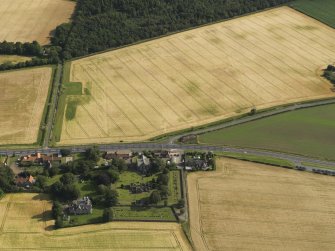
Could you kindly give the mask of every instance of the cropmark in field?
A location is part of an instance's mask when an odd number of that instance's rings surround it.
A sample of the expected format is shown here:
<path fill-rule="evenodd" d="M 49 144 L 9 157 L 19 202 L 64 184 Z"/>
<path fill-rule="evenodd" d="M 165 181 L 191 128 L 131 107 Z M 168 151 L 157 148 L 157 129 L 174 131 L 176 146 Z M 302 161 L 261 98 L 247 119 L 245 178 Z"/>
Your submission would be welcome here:
<path fill-rule="evenodd" d="M 196 29 L 133 46 L 73 61 L 71 66 L 70 81 L 81 82 L 90 94 L 81 96 L 87 101 L 78 104 L 73 117 L 63 120 L 60 144 L 96 143 L 145 140 L 161 134 L 205 124 L 250 111 L 252 107 L 265 108 L 287 103 L 335 96 L 330 89 L 331 85 L 321 77 L 321 68 L 334 61 L 335 55 L 335 30 L 288 7 L 282 7 L 267 11 Z M 74 111 L 72 102 L 69 109 Z"/>
<path fill-rule="evenodd" d="M 196 250 L 241 250 L 245 249 L 252 250 L 335 250 L 334 238 L 335 230 L 334 220 L 335 210 L 335 198 L 334 177 L 319 175 L 276 167 L 229 159 L 220 159 L 217 164 L 217 172 L 193 173 L 188 176 L 189 203 L 191 236 Z"/>
<path fill-rule="evenodd" d="M 42 44 L 48 44 L 50 41 L 50 33 L 59 25 L 65 22 L 68 22 L 75 8 L 75 2 L 68 0 L 1 0 L 0 9 L 0 41 L 6 40 L 12 42 L 31 42 L 35 40 Z"/>
<path fill-rule="evenodd" d="M 1 91 L 0 100 L 0 112 L 1 116 L 0 131 L 0 145 L 15 144 L 32 144 L 37 142 L 40 130 L 40 126 L 48 95 L 52 74 L 52 67 L 43 67 L 41 68 L 35 68 L 24 70 L 0 73 L 0 87 Z"/>
<path fill-rule="evenodd" d="M 53 230 L 53 221 L 50 217 L 51 211 L 51 204 L 46 196 L 35 194 L 11 194 L 0 200 L 0 250 L 67 250 L 71 251 L 78 250 L 173 250 L 180 250 L 187 251 L 191 249 L 183 232 L 178 224 L 174 223 L 161 223 L 117 222 L 95 225 L 91 225 Z"/>

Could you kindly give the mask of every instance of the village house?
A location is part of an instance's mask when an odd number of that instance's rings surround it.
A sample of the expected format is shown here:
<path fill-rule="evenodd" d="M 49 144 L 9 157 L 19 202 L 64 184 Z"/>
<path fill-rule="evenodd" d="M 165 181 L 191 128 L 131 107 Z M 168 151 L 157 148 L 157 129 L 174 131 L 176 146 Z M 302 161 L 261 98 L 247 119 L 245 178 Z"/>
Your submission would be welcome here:
<path fill-rule="evenodd" d="M 61 163 L 61 156 L 57 154 L 53 154 L 49 156 L 45 154 L 37 153 L 36 154 L 28 155 L 21 157 L 20 161 L 21 161 L 22 164 L 28 164 L 26 163 L 35 164 L 41 164 L 39 165 L 45 164 L 49 165 L 49 168 L 51 163 L 57 162 Z"/>
<path fill-rule="evenodd" d="M 155 157 L 158 158 L 169 158 L 168 151 L 164 150 L 156 150 L 152 152 Z"/>
<path fill-rule="evenodd" d="M 32 175 L 26 176 L 24 176 L 18 175 L 16 178 L 15 182 L 18 187 L 20 187 L 27 188 L 27 189 L 31 187 L 35 184 L 36 180 L 35 179 Z"/>
<path fill-rule="evenodd" d="M 76 200 L 71 203 L 65 210 L 67 214 L 74 215 L 80 215 L 87 214 L 91 214 L 93 210 L 92 203 L 89 197 L 83 197 L 82 199 Z"/>
<path fill-rule="evenodd" d="M 104 158 L 107 160 L 110 160 L 116 158 L 127 160 L 129 160 L 132 156 L 132 151 L 128 150 L 118 150 L 120 151 L 111 152 L 107 152 Z"/>
<path fill-rule="evenodd" d="M 168 155 L 171 163 L 173 163 L 177 165 L 181 163 L 182 163 L 183 158 L 182 157 L 184 152 L 179 150 L 171 149 L 173 150 L 168 151 Z"/>
<path fill-rule="evenodd" d="M 200 159 L 191 159 L 186 162 L 186 166 L 189 166 L 198 170 L 202 169 L 205 170 L 205 169 L 207 170 L 208 165 L 207 161 Z"/>
<path fill-rule="evenodd" d="M 64 157 L 63 160 L 65 163 L 73 162 L 73 157 L 71 156 L 66 156 L 68 157 Z"/>

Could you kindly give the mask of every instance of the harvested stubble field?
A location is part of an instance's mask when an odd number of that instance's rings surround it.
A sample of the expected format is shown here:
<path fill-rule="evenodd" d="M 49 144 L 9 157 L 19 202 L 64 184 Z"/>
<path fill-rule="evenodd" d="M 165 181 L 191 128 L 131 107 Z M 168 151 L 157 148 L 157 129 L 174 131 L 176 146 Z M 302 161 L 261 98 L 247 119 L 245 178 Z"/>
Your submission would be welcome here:
<path fill-rule="evenodd" d="M 52 74 L 52 68 L 48 67 L 43 67 L 41 68 L 33 68 L 25 70 L 7 72 L 5 73 L 0 73 L 0 86 L 1 90 L 0 101 L 0 112 L 1 116 L 0 131 L 0 145 L 13 144 L 32 144 L 37 142 L 41 121 L 49 90 Z"/>
<path fill-rule="evenodd" d="M 50 41 L 50 33 L 59 25 L 65 22 L 68 22 L 75 8 L 75 2 L 68 0 L 1 0 L 0 9 L 0 41 L 6 40 L 13 42 L 31 42 L 35 40 L 42 44 L 48 44 Z"/>
<path fill-rule="evenodd" d="M 239 249 L 262 250 L 334 250 L 335 246 L 334 236 L 335 232 L 335 197 L 334 178 L 276 167 L 229 159 L 219 159 L 217 165 L 217 172 L 208 173 L 193 173 L 188 176 L 188 186 L 190 210 L 190 225 L 192 240 L 197 250 L 235 250 Z"/>
<path fill-rule="evenodd" d="M 286 7 L 271 10 L 204 27 L 121 49 L 73 61 L 71 66 L 70 81 L 81 82 L 90 89 L 90 100 L 77 107 L 75 119 L 63 121 L 60 144 L 69 144 L 144 140 L 164 133 L 209 123 L 248 111 L 253 107 L 264 108 L 291 102 L 334 96 L 330 89 L 331 85 L 320 77 L 320 69 L 334 60 L 335 54 L 334 40 L 335 31 L 329 27 L 294 10 Z"/>
<path fill-rule="evenodd" d="M 23 250 L 21 249 L 33 250 L 127 250 L 191 250 L 186 238 L 179 225 L 175 223 L 149 223 L 115 222 L 106 224 L 92 225 L 56 230 L 52 230 L 53 220 L 50 220 L 51 204 L 46 197 L 36 194 L 11 194 L 0 200 L 0 250 Z"/>
<path fill-rule="evenodd" d="M 0 64 L 9 63 L 16 64 L 20 62 L 24 62 L 29 61 L 32 59 L 29 57 L 13 55 L 0 55 Z"/>

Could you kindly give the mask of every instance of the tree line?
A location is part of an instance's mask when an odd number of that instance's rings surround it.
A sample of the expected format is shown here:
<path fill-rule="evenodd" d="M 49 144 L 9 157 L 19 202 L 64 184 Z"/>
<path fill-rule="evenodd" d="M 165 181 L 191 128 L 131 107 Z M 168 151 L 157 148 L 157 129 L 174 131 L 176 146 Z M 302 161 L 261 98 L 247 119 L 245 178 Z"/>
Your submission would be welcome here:
<path fill-rule="evenodd" d="M 22 42 L 10 42 L 4 41 L 0 43 L 0 55 L 11 55 L 28 56 L 33 58 L 27 61 L 14 64 L 10 62 L 6 62 L 0 65 L 0 71 L 23 68 L 28 67 L 45 65 L 50 64 L 57 64 L 60 60 L 60 53 L 62 48 L 58 46 L 52 46 L 42 47 L 37 41 L 21 43 Z"/>
<path fill-rule="evenodd" d="M 209 0 L 115 0 L 78 0 L 77 3 L 72 23 L 58 26 L 52 40 L 52 44 L 63 48 L 62 58 L 67 59 L 86 55 L 100 51 L 133 43 L 141 40 L 155 37 L 220 20 L 226 19 L 289 2 L 290 0 Z"/>
<path fill-rule="evenodd" d="M 275 6 L 289 2 L 290 0 L 198 0 L 106 0 L 78 0 L 72 22 L 60 25 L 56 28 L 54 36 L 51 39 L 51 46 L 40 46 L 37 41 L 23 43 L 19 42 L 14 43 L 5 41 L 0 44 L 0 54 L 11 55 L 33 56 L 32 60 L 15 64 L 8 62 L 0 65 L 0 71 L 42 65 L 59 63 L 62 60 L 70 59 L 74 57 L 83 56 L 108 49 L 130 44 L 146 39 L 152 38 L 193 27 L 224 19 L 230 18 L 252 12 Z"/>

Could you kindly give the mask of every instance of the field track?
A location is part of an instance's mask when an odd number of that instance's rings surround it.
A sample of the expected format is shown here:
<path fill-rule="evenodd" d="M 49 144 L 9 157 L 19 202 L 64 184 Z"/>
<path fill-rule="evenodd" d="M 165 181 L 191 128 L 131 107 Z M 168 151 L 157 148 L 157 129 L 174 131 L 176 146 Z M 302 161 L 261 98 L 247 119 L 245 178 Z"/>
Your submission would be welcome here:
<path fill-rule="evenodd" d="M 334 250 L 335 244 L 333 237 L 335 233 L 334 221 L 335 209 L 335 192 L 333 184 L 335 178 L 327 176 L 323 176 L 276 167 L 229 159 L 219 159 L 217 165 L 217 172 L 193 173 L 188 176 L 188 186 L 191 236 L 196 250 L 238 250 L 242 249 L 257 250 Z"/>
<path fill-rule="evenodd" d="M 37 142 L 38 135 L 45 105 L 47 100 L 49 87 L 51 82 L 52 70 L 50 67 L 44 67 L 40 68 L 35 68 L 24 70 L 0 73 L 0 112 L 1 116 L 0 131 L 0 145 L 15 144 L 32 144 Z"/>
<path fill-rule="evenodd" d="M 82 82 L 85 88 L 89 89 L 90 96 L 89 101 L 78 106 L 74 120 L 64 119 L 60 144 L 99 143 L 145 140 L 164 133 L 212 122 L 244 112 L 248 112 L 253 107 L 264 108 L 291 102 L 335 96 L 330 89 L 331 85 L 320 77 L 321 69 L 335 59 L 334 41 L 335 37 L 335 30 L 288 7 L 282 7 L 185 32 L 133 46 L 77 60 L 72 63 L 70 80 L 74 82 Z"/>
<path fill-rule="evenodd" d="M 74 2 L 67 0 L 1 0 L 0 9 L 0 41 L 6 40 L 10 42 L 31 42 L 35 40 L 42 44 L 48 44 L 49 42 L 50 33 L 59 25 L 65 22 L 68 22 L 74 10 L 75 4 Z"/>
<path fill-rule="evenodd" d="M 72 251 L 77 250 L 151 250 L 191 251 L 191 249 L 183 232 L 178 224 L 174 223 L 151 223 L 115 222 L 106 224 L 92 225 L 56 230 L 52 230 L 53 220 L 50 219 L 51 204 L 45 196 L 36 194 L 11 194 L 0 200 L 0 250 L 68 250 Z"/>

